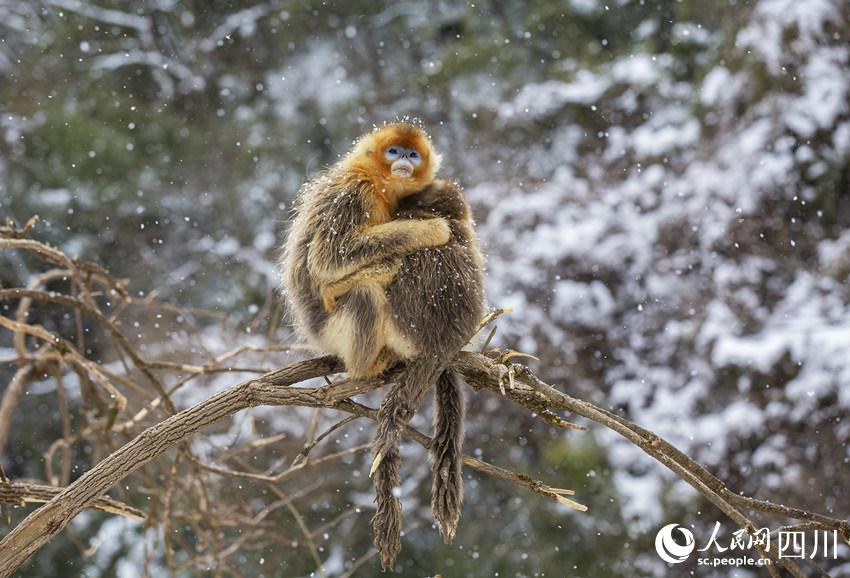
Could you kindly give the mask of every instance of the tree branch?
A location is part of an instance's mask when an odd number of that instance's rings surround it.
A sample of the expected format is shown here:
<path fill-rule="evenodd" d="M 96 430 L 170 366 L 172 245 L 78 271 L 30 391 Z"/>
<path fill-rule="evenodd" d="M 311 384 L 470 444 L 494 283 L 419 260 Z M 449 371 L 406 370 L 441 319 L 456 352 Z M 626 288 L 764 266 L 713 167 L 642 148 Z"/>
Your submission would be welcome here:
<path fill-rule="evenodd" d="M 0 400 L 0 456 L 4 452 L 12 422 L 12 418 L 23 395 L 25 389 L 30 380 L 33 369 L 32 364 L 27 364 L 20 367 L 14 375 L 3 393 L 2 400 Z"/>
<path fill-rule="evenodd" d="M 27 503 L 46 503 L 61 493 L 65 488 L 41 484 L 16 481 L 0 480 L 0 504 L 19 507 Z M 144 520 L 145 514 L 140 510 L 106 496 L 101 496 L 91 502 L 88 507 L 110 513 L 124 516 L 130 519 L 139 521 Z"/>
<path fill-rule="evenodd" d="M 90 505 L 114 484 L 199 430 L 241 410 L 260 405 L 282 405 L 336 409 L 373 418 L 373 410 L 349 400 L 353 396 L 375 389 L 388 380 L 345 381 L 320 387 L 291 387 L 299 382 L 339 372 L 342 368 L 339 361 L 331 357 L 320 357 L 290 365 L 261 377 L 242 382 L 149 428 L 106 458 L 40 508 L 32 513 L 0 542 L 0 577 L 8 576 L 22 563 L 63 529 L 74 516 Z M 845 539 L 850 538 L 850 526 L 846 521 L 737 496 L 728 491 L 717 478 L 660 437 L 616 415 L 587 402 L 569 396 L 542 382 L 523 366 L 513 366 L 517 377 L 513 388 L 507 389 L 507 398 L 525 407 L 536 409 L 542 405 L 572 412 L 592 420 L 620 434 L 675 473 L 713 503 L 739 526 L 755 533 L 755 525 L 740 511 L 743 507 L 806 520 L 816 520 L 825 527 L 838 530 Z M 505 368 L 482 354 L 461 352 L 452 364 L 474 388 L 500 393 Z M 510 481 L 521 484 L 562 503 L 564 491 L 523 479 L 517 474 L 465 457 L 465 464 Z M 803 576 L 796 565 L 769 552 L 762 552 L 763 557 L 772 556 L 795 576 Z M 409 428 L 405 432 L 424 446 L 428 444 L 428 437 Z"/>

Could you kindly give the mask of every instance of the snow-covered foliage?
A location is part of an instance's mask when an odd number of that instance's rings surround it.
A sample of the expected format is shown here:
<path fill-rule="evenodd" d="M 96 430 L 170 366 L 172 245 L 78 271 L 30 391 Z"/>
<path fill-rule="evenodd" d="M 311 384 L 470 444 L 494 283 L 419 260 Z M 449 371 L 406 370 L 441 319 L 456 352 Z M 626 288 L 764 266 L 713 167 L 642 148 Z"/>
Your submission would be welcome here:
<path fill-rule="evenodd" d="M 566 80 L 524 85 L 513 99 L 493 109 L 507 127 L 550 119 L 553 126 L 526 151 L 542 181 L 519 188 L 514 180 L 478 181 L 469 189 L 473 200 L 490 208 L 480 227 L 491 248 L 491 297 L 520 311 L 510 327 L 526 348 L 563 356 L 565 378 L 642 421 L 652 425 L 700 458 L 725 470 L 731 446 L 746 443 L 750 452 L 771 443 L 775 429 L 826 426 L 850 409 L 846 384 L 850 375 L 850 310 L 845 253 L 848 153 L 845 133 L 850 122 L 850 48 L 846 41 L 848 11 L 842 2 L 760 2 L 731 40 L 713 33 L 702 50 L 715 63 L 702 77 L 684 80 L 673 57 L 636 53 L 623 55 L 592 69 L 579 69 Z M 587 110 L 602 126 L 596 134 L 554 121 L 570 106 Z M 807 438 L 785 445 L 786 461 L 797 462 L 811 452 Z M 775 490 L 807 484 L 790 470 L 787 476 L 766 477 Z M 838 462 L 846 460 L 847 433 L 830 443 Z M 760 473 L 786 469 L 782 464 L 761 464 Z M 825 214 L 833 196 L 840 214 Z M 529 319 L 540 333 L 528 338 Z"/>

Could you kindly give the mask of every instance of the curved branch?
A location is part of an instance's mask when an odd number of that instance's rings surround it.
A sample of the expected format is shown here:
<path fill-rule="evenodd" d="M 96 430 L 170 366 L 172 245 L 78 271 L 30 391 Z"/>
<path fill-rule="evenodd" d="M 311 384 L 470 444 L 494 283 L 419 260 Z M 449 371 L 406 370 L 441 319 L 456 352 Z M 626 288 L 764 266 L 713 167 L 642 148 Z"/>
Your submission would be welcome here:
<path fill-rule="evenodd" d="M 20 367 L 13 376 L 4 392 L 0 404 L 0 456 L 4 453 L 10 430 L 13 416 L 28 384 L 32 376 L 33 370 L 33 364 L 27 364 Z"/>
<path fill-rule="evenodd" d="M 240 410 L 259 405 L 284 405 L 336 409 L 359 415 L 371 416 L 371 410 L 348 399 L 376 388 L 393 377 L 387 375 L 382 380 L 344 381 L 319 387 L 289 387 L 302 381 L 339 372 L 342 368 L 339 361 L 331 357 L 322 357 L 296 363 L 260 377 L 242 382 L 149 428 L 99 463 L 43 506 L 32 513 L 0 542 L 0 577 L 8 576 L 22 563 L 63 529 L 75 515 L 90 505 L 114 484 L 199 430 Z M 846 521 L 737 495 L 728 490 L 724 484 L 704 468 L 660 437 L 623 418 L 587 402 L 569 396 L 542 382 L 525 367 L 514 365 L 510 367 L 513 386 L 504 391 L 507 398 L 529 409 L 552 408 L 571 411 L 616 431 L 691 485 L 741 527 L 753 533 L 756 528 L 741 510 L 745 508 L 819 523 L 824 527 L 839 531 L 846 541 L 850 538 L 850 524 Z M 475 389 L 485 389 L 498 394 L 503 390 L 506 366 L 479 354 L 461 351 L 452 364 Z M 792 561 L 778 558 L 775 552 L 759 551 L 761 556 L 774 558 L 796 577 L 803 575 Z M 555 499 L 565 492 L 547 486 L 536 490 Z M 428 437 L 408 428 L 407 433 L 421 443 L 427 443 Z M 516 475 L 504 469 L 506 479 Z M 464 459 L 468 465 L 481 466 Z"/>

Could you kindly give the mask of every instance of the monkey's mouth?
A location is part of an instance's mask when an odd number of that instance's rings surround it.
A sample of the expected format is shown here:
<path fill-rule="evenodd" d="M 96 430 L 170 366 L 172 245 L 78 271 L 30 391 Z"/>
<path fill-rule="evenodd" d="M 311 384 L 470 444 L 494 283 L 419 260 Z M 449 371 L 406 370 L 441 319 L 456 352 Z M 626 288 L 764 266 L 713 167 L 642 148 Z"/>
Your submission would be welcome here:
<path fill-rule="evenodd" d="M 414 168 L 412 163 L 406 159 L 399 159 L 392 163 L 391 167 L 391 171 L 392 175 L 397 177 L 404 178 L 408 178 L 412 176 L 414 171 Z"/>

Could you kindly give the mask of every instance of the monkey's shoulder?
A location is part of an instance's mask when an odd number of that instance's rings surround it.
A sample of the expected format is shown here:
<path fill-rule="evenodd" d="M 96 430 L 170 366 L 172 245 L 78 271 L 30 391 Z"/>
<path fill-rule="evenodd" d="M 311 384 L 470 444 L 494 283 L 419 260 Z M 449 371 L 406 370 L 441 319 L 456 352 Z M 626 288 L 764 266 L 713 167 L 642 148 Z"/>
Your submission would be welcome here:
<path fill-rule="evenodd" d="M 420 218 L 426 216 L 441 217 L 454 220 L 468 220 L 471 215 L 469 206 L 460 187 L 449 181 L 437 179 L 420 191 L 403 199 L 399 206 L 399 217 Z"/>
<path fill-rule="evenodd" d="M 370 214 L 376 211 L 374 195 L 370 195 L 369 184 L 357 179 L 345 178 L 337 172 L 330 171 L 319 175 L 302 186 L 296 206 L 296 211 L 308 227 L 340 226 L 347 224 L 357 226 L 370 219 Z"/>

